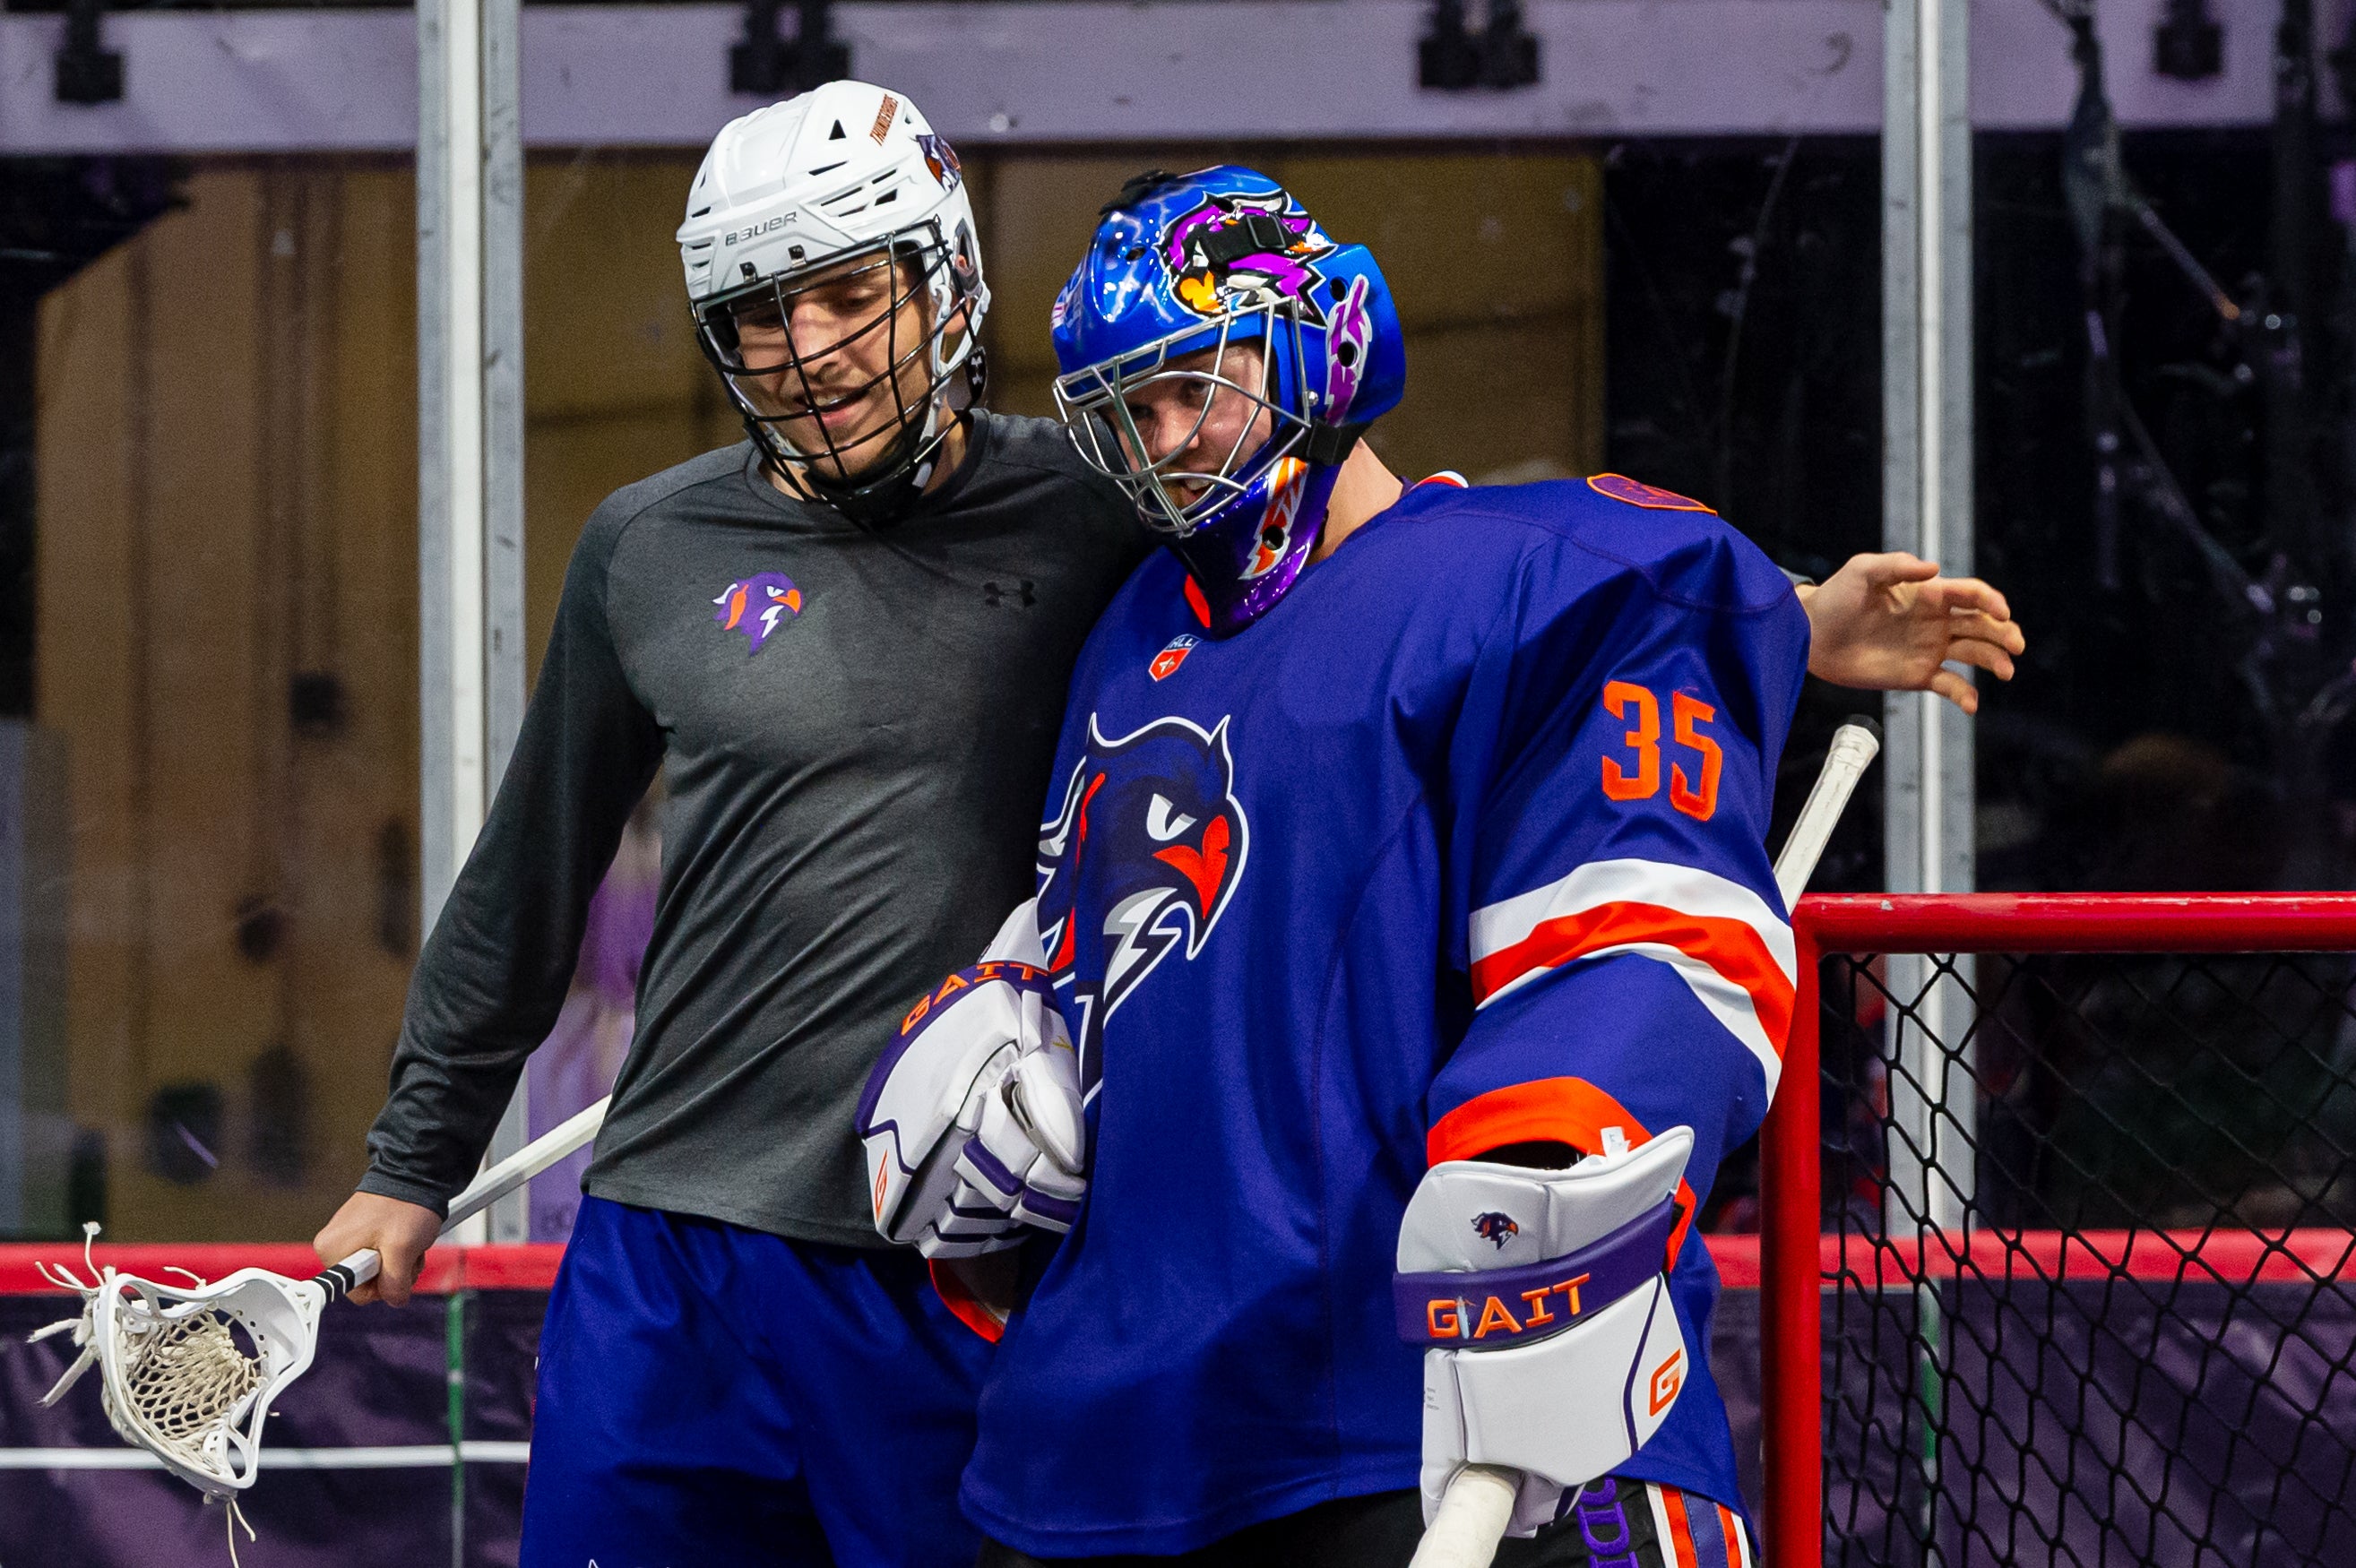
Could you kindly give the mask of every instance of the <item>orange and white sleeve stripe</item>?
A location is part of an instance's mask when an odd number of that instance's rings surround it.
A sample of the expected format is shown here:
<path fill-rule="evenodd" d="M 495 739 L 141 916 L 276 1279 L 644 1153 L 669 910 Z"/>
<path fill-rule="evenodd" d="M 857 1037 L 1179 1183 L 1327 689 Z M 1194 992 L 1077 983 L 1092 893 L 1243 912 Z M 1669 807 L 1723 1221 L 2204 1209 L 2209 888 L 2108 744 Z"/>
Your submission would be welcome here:
<path fill-rule="evenodd" d="M 1772 1098 L 1796 999 L 1796 948 L 1789 923 L 1765 899 L 1741 884 L 1697 867 L 1639 859 L 1590 861 L 1558 880 L 1476 910 L 1470 922 L 1472 992 L 1481 1008 L 1547 973 L 1579 960 L 1624 953 L 1641 955 L 1675 969 L 1698 1000 L 1757 1060 Z"/>

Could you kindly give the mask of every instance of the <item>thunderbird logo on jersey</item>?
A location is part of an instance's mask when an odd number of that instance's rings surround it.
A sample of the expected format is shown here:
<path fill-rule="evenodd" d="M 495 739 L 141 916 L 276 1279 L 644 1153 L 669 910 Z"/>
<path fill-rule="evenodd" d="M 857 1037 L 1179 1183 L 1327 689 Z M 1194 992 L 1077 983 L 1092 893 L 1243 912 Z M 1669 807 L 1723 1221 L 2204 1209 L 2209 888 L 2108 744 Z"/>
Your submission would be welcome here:
<path fill-rule="evenodd" d="M 730 584 L 712 603 L 718 607 L 713 620 L 725 630 L 741 632 L 749 639 L 749 653 L 757 653 L 785 617 L 799 615 L 803 598 L 791 579 L 781 573 L 765 572 Z"/>
<path fill-rule="evenodd" d="M 1201 952 L 1245 869 L 1248 825 L 1235 794 L 1226 719 L 1208 733 L 1183 718 L 1163 718 L 1116 741 L 1104 739 L 1092 714 L 1087 749 L 1070 776 L 1060 816 L 1041 827 L 1038 922 L 1055 983 L 1068 992 L 1084 1094 L 1092 1096 L 1100 1075 L 1098 1049 L 1106 1021 L 1182 941 L 1189 961 Z"/>

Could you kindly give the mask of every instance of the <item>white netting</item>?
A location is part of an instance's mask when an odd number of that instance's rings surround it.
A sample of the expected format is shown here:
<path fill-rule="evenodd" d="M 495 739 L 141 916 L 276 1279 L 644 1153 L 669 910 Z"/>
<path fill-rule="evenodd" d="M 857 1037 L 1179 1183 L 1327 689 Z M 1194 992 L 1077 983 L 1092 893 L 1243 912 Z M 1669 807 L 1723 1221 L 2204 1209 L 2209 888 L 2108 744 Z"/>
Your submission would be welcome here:
<path fill-rule="evenodd" d="M 86 1224 L 85 1261 L 92 1277 L 86 1282 L 63 1266 L 36 1264 L 51 1284 L 81 1295 L 83 1312 L 33 1333 L 33 1341 L 70 1331 L 80 1353 L 41 1402 L 52 1405 L 92 1366 L 106 1366 L 109 1339 L 115 1353 L 102 1378 L 102 1403 L 111 1424 L 125 1439 L 155 1454 L 180 1477 L 223 1503 L 231 1568 L 237 1568 L 236 1531 L 255 1537 L 240 1509 L 234 1489 L 251 1482 L 260 1426 L 259 1407 L 268 1397 L 274 1373 L 297 1373 L 308 1360 L 306 1344 L 294 1355 L 266 1352 L 262 1332 L 240 1311 L 192 1298 L 219 1289 L 183 1269 L 194 1290 L 185 1291 L 97 1267 L 89 1252 L 99 1227 Z M 276 1282 L 294 1289 L 316 1289 L 290 1281 Z M 311 1315 L 297 1311 L 295 1321 L 306 1326 Z"/>
<path fill-rule="evenodd" d="M 186 1462 L 201 1463 L 209 1439 L 232 1423 L 262 1380 L 260 1358 L 232 1329 L 233 1319 L 218 1310 L 203 1307 L 174 1317 L 141 1298 L 119 1301 L 114 1311 L 123 1339 L 123 1370 L 119 1383 L 111 1381 L 104 1386 L 108 1413 L 118 1424 L 130 1419 L 154 1441 L 175 1450 Z M 115 1408 L 119 1398 L 128 1409 Z"/>

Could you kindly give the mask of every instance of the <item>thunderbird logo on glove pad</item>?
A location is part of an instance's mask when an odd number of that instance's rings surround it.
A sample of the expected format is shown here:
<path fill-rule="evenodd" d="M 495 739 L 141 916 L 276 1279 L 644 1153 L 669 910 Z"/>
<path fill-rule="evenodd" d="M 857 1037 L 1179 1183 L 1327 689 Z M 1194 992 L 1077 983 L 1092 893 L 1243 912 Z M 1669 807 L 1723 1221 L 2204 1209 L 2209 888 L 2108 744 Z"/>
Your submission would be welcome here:
<path fill-rule="evenodd" d="M 1076 1019 L 1082 1093 L 1092 1097 L 1099 1076 L 1098 1048 L 1107 1020 L 1172 950 L 1183 944 L 1187 959 L 1199 955 L 1245 870 L 1248 836 L 1247 818 L 1235 795 L 1226 719 L 1208 733 L 1183 718 L 1164 718 L 1116 740 L 1105 740 L 1091 715 L 1088 749 L 1070 775 L 1058 818 L 1041 827 L 1038 923 L 1055 985 L 1069 987 L 1067 1015 Z"/>
<path fill-rule="evenodd" d="M 1501 1252 L 1509 1240 L 1520 1233 L 1519 1226 L 1511 1217 L 1501 1212 L 1491 1211 L 1475 1216 L 1472 1221 L 1476 1233 L 1483 1239 L 1490 1242 Z"/>
<path fill-rule="evenodd" d="M 1483 1271 L 1403 1274 L 1395 1276 L 1395 1307 L 1400 1338 L 1413 1344 L 1476 1342 L 1485 1346 L 1541 1338 L 1594 1314 L 1659 1276 L 1677 1213 L 1674 1201 L 1665 1201 L 1599 1242 L 1566 1255 L 1515 1267 Z M 1504 1217 L 1483 1214 L 1475 1222 Z"/>

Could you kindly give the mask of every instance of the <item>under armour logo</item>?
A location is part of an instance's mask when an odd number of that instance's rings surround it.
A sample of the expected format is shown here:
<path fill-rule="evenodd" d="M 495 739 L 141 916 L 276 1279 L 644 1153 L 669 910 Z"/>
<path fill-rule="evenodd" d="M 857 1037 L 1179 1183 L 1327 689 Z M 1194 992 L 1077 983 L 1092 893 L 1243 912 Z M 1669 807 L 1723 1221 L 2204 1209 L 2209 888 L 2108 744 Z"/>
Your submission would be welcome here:
<path fill-rule="evenodd" d="M 986 604 L 994 607 L 1011 604 L 1015 607 L 1027 608 L 1036 604 L 1033 581 L 1021 580 L 1012 586 L 993 581 L 983 583 L 983 594 Z"/>

